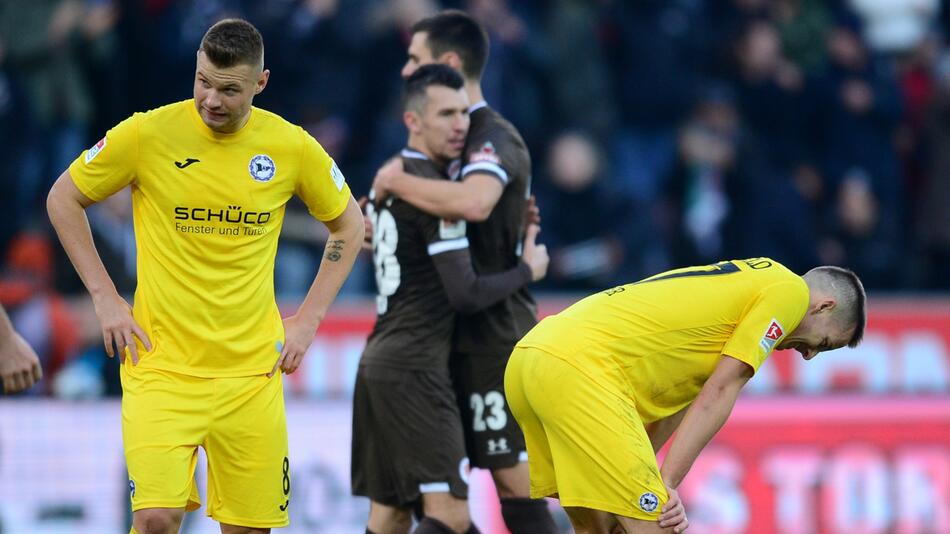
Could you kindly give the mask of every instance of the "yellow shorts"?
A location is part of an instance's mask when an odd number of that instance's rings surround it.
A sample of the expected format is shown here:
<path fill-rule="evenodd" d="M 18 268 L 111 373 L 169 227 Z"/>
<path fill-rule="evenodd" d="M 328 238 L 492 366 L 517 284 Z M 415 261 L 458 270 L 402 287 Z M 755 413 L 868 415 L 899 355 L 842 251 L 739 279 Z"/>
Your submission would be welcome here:
<path fill-rule="evenodd" d="M 655 455 L 632 398 L 619 387 L 613 388 L 594 381 L 565 360 L 538 349 L 515 347 L 506 369 L 505 388 L 510 409 L 524 432 L 528 456 L 531 498 L 540 498 L 558 494 L 561 505 L 589 508 L 642 520 L 657 520 L 668 495 L 660 476 Z"/>
<path fill-rule="evenodd" d="M 167 371 L 121 366 L 122 426 L 125 455 L 130 479 L 129 487 L 133 510 L 158 507 L 196 509 L 201 505 L 194 476 L 198 446 L 204 447 L 208 460 L 207 515 L 222 523 L 259 528 L 287 526 L 289 522 L 290 479 L 286 422 L 281 373 L 269 378 L 263 375 L 237 378 L 200 378 Z"/>

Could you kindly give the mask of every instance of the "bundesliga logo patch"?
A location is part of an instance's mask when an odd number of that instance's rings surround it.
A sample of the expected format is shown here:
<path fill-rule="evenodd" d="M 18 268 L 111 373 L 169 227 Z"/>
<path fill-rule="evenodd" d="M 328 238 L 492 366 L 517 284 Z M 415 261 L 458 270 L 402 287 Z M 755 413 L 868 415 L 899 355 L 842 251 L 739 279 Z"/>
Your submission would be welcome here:
<path fill-rule="evenodd" d="M 646 492 L 640 496 L 639 501 L 639 505 L 642 510 L 646 512 L 651 512 L 655 511 L 658 506 L 659 502 L 658 497 L 654 493 L 650 492 Z"/>
<path fill-rule="evenodd" d="M 342 189 L 345 183 L 345 179 L 342 173 L 335 162 L 336 161 L 331 160 L 332 164 L 331 169 L 331 177 L 338 191 L 342 191 Z"/>
<path fill-rule="evenodd" d="M 95 145 L 88 150 L 84 158 L 85 164 L 89 164 L 101 151 L 106 145 L 106 138 L 104 137 L 95 144 Z"/>
<path fill-rule="evenodd" d="M 773 318 L 764 335 L 760 341 L 760 346 L 768 353 L 773 350 L 777 342 L 784 334 L 784 330 L 777 320 Z"/>

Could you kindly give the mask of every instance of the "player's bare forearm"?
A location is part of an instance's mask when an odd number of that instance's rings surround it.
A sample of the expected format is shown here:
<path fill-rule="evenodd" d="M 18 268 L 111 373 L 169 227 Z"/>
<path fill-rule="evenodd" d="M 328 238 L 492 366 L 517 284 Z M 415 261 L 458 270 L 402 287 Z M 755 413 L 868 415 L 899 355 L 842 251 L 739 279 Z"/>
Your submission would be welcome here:
<path fill-rule="evenodd" d="M 351 270 L 362 244 L 364 233 L 364 226 L 362 214 L 355 200 L 351 197 L 346 209 L 339 217 L 325 223 L 330 232 L 317 275 L 307 295 L 297 311 L 297 316 L 315 328 L 319 325 Z"/>
<path fill-rule="evenodd" d="M 654 451 L 656 454 L 662 448 L 679 426 L 687 411 L 688 406 L 682 409 L 678 412 L 672 415 L 648 425 L 646 429 Z"/>
<path fill-rule="evenodd" d="M 677 488 L 702 450 L 711 440 L 723 425 L 732 411 L 741 389 L 752 375 L 752 368 L 740 361 L 724 355 L 719 364 L 687 411 L 673 441 L 661 469 L 662 480 L 670 487 Z"/>
<path fill-rule="evenodd" d="M 444 219 L 478 222 L 487 219 L 501 195 L 503 187 L 496 177 L 486 175 L 471 176 L 460 182 L 427 179 L 404 173 L 392 181 L 390 192 L 425 212 Z"/>
<path fill-rule="evenodd" d="M 67 171 L 60 176 L 51 189 L 47 199 L 47 209 L 49 218 L 67 255 L 93 299 L 110 296 L 116 294 L 115 286 L 108 274 L 95 247 L 85 210 L 93 202 L 78 190 Z"/>

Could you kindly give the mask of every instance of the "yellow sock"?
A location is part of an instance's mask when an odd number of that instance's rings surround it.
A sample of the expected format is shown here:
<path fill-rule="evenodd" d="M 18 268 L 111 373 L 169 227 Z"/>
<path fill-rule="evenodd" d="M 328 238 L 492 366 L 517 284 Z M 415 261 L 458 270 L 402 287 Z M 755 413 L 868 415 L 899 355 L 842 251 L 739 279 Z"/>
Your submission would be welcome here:
<path fill-rule="evenodd" d="M 138 534 L 133 525 L 130 530 L 129 534 Z"/>

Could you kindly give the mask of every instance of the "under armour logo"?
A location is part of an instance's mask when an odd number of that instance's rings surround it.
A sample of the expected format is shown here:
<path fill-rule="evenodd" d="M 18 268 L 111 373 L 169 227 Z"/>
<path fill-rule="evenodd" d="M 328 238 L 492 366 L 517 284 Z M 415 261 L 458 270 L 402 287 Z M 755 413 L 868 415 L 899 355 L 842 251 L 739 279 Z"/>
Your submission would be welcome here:
<path fill-rule="evenodd" d="M 501 438 L 497 440 L 491 439 L 488 440 L 488 454 L 499 454 L 503 453 L 510 452 L 507 442 L 506 438 Z"/>
<path fill-rule="evenodd" d="M 183 169 L 193 164 L 194 163 L 200 162 L 200 160 L 192 158 L 188 158 L 183 162 L 175 161 L 175 165 L 180 169 Z"/>

